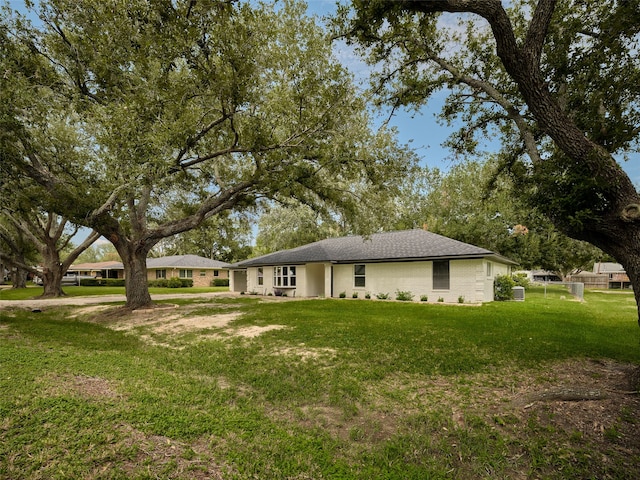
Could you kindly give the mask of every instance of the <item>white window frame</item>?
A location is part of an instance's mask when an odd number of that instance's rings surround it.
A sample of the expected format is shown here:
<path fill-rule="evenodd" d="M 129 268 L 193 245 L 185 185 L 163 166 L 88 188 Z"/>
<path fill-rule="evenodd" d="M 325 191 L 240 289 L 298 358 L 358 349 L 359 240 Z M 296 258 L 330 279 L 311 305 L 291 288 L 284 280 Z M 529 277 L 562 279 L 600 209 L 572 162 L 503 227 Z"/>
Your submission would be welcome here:
<path fill-rule="evenodd" d="M 193 277 L 193 270 L 191 269 L 180 269 L 179 272 L 179 278 L 188 279 L 192 279 Z"/>
<path fill-rule="evenodd" d="M 264 268 L 262 267 L 258 267 L 257 270 L 257 282 L 258 286 L 263 286 L 264 284 Z"/>
<path fill-rule="evenodd" d="M 283 265 L 285 266 L 280 266 L 274 267 L 273 272 L 274 272 L 273 279 L 273 288 L 295 288 L 297 285 L 296 274 L 297 276 L 297 270 L 296 266 Z"/>
<path fill-rule="evenodd" d="M 166 279 L 167 277 L 166 273 L 166 269 L 156 269 L 156 279 Z"/>

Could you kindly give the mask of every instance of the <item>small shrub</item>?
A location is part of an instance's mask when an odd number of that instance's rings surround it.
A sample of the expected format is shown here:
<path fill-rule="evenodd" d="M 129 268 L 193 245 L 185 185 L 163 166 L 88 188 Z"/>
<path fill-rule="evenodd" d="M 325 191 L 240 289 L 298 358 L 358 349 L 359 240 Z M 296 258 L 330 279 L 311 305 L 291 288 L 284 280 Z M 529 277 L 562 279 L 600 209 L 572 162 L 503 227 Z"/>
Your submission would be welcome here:
<path fill-rule="evenodd" d="M 376 298 L 382 300 L 388 299 L 389 298 L 389 294 L 387 293 L 378 293 L 377 295 L 376 293 Z"/>
<path fill-rule="evenodd" d="M 340 292 L 339 297 L 340 298 L 346 298 L 346 292 L 342 291 L 344 292 Z"/>
<path fill-rule="evenodd" d="M 246 292 L 242 291 L 241 290 L 240 295 L 245 295 L 245 293 Z"/>
<path fill-rule="evenodd" d="M 365 299 L 371 299 L 371 295 L 368 291 L 365 295 Z"/>
<path fill-rule="evenodd" d="M 101 278 L 91 278 L 89 279 L 80 279 L 80 286 L 102 286 L 106 285 L 106 281 Z"/>
<path fill-rule="evenodd" d="M 358 292 L 353 292 L 352 294 L 352 298 L 356 299 L 357 297 L 358 299 Z"/>
<path fill-rule="evenodd" d="M 396 300 L 403 301 L 412 301 L 413 299 L 413 294 L 409 291 L 401 291 L 397 290 L 396 293 Z"/>
<path fill-rule="evenodd" d="M 104 285 L 106 286 L 117 287 L 121 287 L 125 286 L 125 279 L 104 279 Z"/>
<path fill-rule="evenodd" d="M 423 302 L 427 302 L 428 300 L 428 296 L 426 295 L 421 295 L 420 297 L 420 301 Z"/>
<path fill-rule="evenodd" d="M 438 300 L 438 302 L 442 303 L 444 302 L 444 298 L 443 297 L 439 297 Z"/>
<path fill-rule="evenodd" d="M 524 274 L 520 273 L 522 274 L 515 274 L 511 277 L 514 282 L 516 286 L 520 286 L 526 288 L 530 287 L 530 281 L 528 277 Z"/>
<path fill-rule="evenodd" d="M 173 277 L 167 280 L 167 287 L 170 288 L 182 288 L 183 286 L 181 278 Z"/>
<path fill-rule="evenodd" d="M 229 285 L 229 279 L 219 278 L 215 278 L 210 282 L 210 286 L 215 287 L 228 287 Z"/>
<path fill-rule="evenodd" d="M 511 276 L 505 275 L 498 275 L 494 280 L 494 299 L 498 301 L 505 301 L 513 299 L 513 288 L 515 285 L 515 283 Z"/>
<path fill-rule="evenodd" d="M 463 304 L 464 302 L 464 296 L 459 296 L 458 299 L 458 303 Z"/>

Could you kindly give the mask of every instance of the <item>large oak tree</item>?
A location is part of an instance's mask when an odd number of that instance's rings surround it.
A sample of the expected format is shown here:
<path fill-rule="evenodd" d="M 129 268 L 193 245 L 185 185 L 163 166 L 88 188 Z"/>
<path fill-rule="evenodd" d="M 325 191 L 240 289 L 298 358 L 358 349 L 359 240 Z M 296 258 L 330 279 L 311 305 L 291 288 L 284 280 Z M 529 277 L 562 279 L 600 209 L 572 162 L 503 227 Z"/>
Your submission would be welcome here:
<path fill-rule="evenodd" d="M 290 0 L 274 6 L 221 0 L 132 1 L 105 0 L 51 0 L 40 3 L 40 29 L 12 16 L 2 24 L 3 41 L 9 54 L 3 58 L 4 78 L 12 78 L 1 87 L 10 101 L 3 108 L 3 148 L 25 173 L 47 189 L 56 212 L 95 230 L 112 242 L 123 261 L 126 279 L 127 307 L 134 309 L 151 305 L 147 285 L 146 256 L 161 239 L 190 230 L 220 212 L 250 206 L 259 198 L 295 198 L 310 205 L 333 204 L 348 212 L 357 211 L 357 198 L 349 192 L 351 183 L 364 183 L 383 189 L 401 173 L 407 158 L 386 132 L 371 133 L 364 102 L 355 90 L 347 73 L 332 56 L 326 36 L 305 13 L 305 7 Z M 53 126 L 73 143 L 63 153 L 49 139 Z M 183 214 L 175 216 L 177 206 Z"/>
<path fill-rule="evenodd" d="M 583 1 L 529 0 L 448 0 L 414 1 L 353 0 L 355 14 L 348 8 L 341 9 L 341 33 L 364 48 L 371 63 L 380 63 L 374 80 L 380 99 L 394 107 L 423 105 L 434 92 L 447 91 L 449 95 L 441 116 L 448 121 L 462 121 L 463 127 L 451 140 L 451 145 L 464 153 L 476 147 L 479 133 L 502 139 L 502 167 L 520 182 L 523 197 L 569 236 L 594 244 L 617 259 L 628 272 L 640 310 L 640 195 L 618 161 L 637 149 L 640 132 L 640 20 L 640 3 L 636 0 Z"/>

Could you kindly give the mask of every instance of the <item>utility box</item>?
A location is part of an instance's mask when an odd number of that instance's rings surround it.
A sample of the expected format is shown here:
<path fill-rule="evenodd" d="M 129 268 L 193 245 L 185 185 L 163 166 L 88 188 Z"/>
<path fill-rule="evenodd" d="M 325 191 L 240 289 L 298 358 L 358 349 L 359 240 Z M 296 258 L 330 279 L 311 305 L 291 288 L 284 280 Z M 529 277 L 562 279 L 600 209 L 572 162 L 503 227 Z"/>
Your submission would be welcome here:
<path fill-rule="evenodd" d="M 525 299 L 525 288 L 521 286 L 516 286 L 512 288 L 514 301 L 524 301 Z"/>

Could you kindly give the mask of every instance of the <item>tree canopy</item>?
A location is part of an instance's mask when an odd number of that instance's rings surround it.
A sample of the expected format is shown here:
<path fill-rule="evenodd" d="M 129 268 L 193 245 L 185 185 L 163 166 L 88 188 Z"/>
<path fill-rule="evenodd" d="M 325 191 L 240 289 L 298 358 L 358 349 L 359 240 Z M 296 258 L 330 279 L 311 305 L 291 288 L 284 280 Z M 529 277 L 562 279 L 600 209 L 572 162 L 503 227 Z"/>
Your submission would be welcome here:
<path fill-rule="evenodd" d="M 354 10 L 344 7 L 336 24 L 341 35 L 358 44 L 370 63 L 379 65 L 373 78 L 379 101 L 395 107 L 424 105 L 434 92 L 445 90 L 449 95 L 441 116 L 446 121 L 462 121 L 462 127 L 450 140 L 450 145 L 462 153 L 473 152 L 481 135 L 491 135 L 502 140 L 501 169 L 520 182 L 522 198 L 549 218 L 557 228 L 574 238 L 592 243 L 616 258 L 625 267 L 640 301 L 640 195 L 617 161 L 639 148 L 640 128 L 640 21 L 639 1 L 597 1 L 515 0 L 505 7 L 500 0 L 451 0 L 415 1 L 352 0 Z"/>
<path fill-rule="evenodd" d="M 0 32 L 8 53 L 2 60 L 5 74 L 2 149 L 18 169 L 47 189 L 53 208 L 78 223 L 93 228 L 114 244 L 123 262 L 127 279 L 127 305 L 132 309 L 150 304 L 146 280 L 146 256 L 161 239 L 189 230 L 224 211 L 251 206 L 260 198 L 292 198 L 317 208 L 330 204 L 347 212 L 357 212 L 358 198 L 349 192 L 352 184 L 366 184 L 372 189 L 387 189 L 412 161 L 388 131 L 372 132 L 364 103 L 343 67 L 332 57 L 330 44 L 324 32 L 304 15 L 304 5 L 289 0 L 277 6 L 215 0 L 162 2 L 89 0 L 82 2 L 59 0 L 42 2 L 37 10 L 43 26 L 37 29 L 15 14 L 6 16 Z M 181 215 L 166 215 L 180 209 Z"/>

